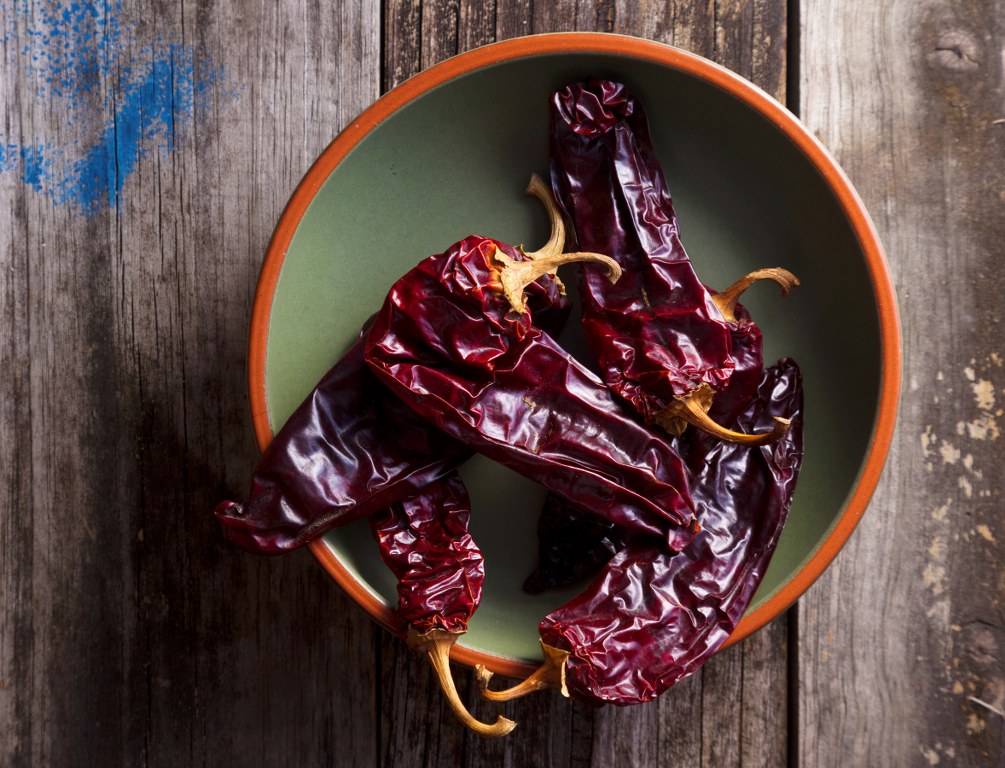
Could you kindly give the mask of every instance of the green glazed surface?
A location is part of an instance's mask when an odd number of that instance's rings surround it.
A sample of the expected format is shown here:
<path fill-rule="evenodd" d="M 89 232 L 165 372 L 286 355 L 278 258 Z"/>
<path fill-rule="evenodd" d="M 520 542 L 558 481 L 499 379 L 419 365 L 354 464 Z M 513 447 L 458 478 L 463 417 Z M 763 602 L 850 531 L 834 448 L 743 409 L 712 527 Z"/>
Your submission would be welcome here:
<path fill-rule="evenodd" d="M 814 165 L 786 136 L 754 110 L 714 86 L 664 66 L 625 56 L 555 53 L 498 64 L 452 80 L 406 105 L 370 132 L 321 186 L 293 238 L 275 290 L 267 343 L 266 384 L 269 419 L 274 432 L 353 341 L 366 318 L 377 310 L 392 282 L 423 258 L 472 233 L 537 248 L 547 237 L 547 223 L 539 205 L 522 194 L 531 172 L 547 172 L 547 99 L 551 90 L 591 74 L 622 80 L 643 100 L 680 219 L 685 245 L 703 282 L 720 289 L 756 267 L 783 266 L 797 274 L 803 285 L 783 301 L 770 283 L 754 287 L 743 299 L 764 331 L 766 362 L 790 355 L 804 371 L 806 392 L 806 458 L 789 521 L 753 608 L 765 601 L 801 569 L 839 518 L 860 473 L 876 417 L 881 372 L 879 320 L 868 270 L 848 218 Z M 538 660 L 537 625 L 542 616 L 573 593 L 529 597 L 519 589 L 536 558 L 535 525 L 544 489 L 478 456 L 462 469 L 473 501 L 473 531 L 487 558 L 484 599 L 463 644 L 495 656 Z M 367 588 L 392 604 L 395 584 L 380 559 L 364 522 L 327 535 L 326 543 Z M 574 321 L 562 339 L 574 352 L 581 344 Z"/>

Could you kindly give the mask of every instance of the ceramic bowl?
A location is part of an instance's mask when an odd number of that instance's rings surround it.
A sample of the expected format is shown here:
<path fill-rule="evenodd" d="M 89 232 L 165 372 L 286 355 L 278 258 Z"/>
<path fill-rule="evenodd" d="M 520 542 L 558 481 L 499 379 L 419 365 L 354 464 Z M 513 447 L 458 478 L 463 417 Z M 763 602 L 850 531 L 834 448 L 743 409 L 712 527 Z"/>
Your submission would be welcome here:
<path fill-rule="evenodd" d="M 766 361 L 791 355 L 803 369 L 806 390 L 805 463 L 788 523 L 767 574 L 733 641 L 766 624 L 800 596 L 836 556 L 867 506 L 890 444 L 899 390 L 900 340 L 894 292 L 878 238 L 857 194 L 834 160 L 785 108 L 750 83 L 705 59 L 653 42 L 613 35 L 575 33 L 532 36 L 487 46 L 445 61 L 400 85 L 365 111 L 323 152 L 292 196 L 267 251 L 254 305 L 250 346 L 250 394 L 257 439 L 263 447 L 324 373 L 350 345 L 364 320 L 379 307 L 390 285 L 417 262 L 473 232 L 513 243 L 544 243 L 547 223 L 538 204 L 522 195 L 529 175 L 547 171 L 547 98 L 558 86 L 593 75 L 621 80 L 644 102 L 682 226 L 684 243 L 703 281 L 721 287 L 754 268 L 783 265 L 798 275 L 803 285 L 784 300 L 770 287 L 752 289 L 743 299 L 764 331 Z M 481 456 L 461 468 L 473 501 L 472 530 L 486 557 L 484 599 L 453 659 L 466 664 L 482 663 L 496 673 L 519 677 L 538 663 L 537 622 L 572 595 L 573 591 L 531 597 L 520 589 L 536 558 L 536 521 L 544 490 Z M 363 521 L 337 530 L 312 544 L 311 551 L 351 597 L 379 622 L 388 627 L 396 590 Z M 564 341 L 576 347 L 575 327 Z"/>

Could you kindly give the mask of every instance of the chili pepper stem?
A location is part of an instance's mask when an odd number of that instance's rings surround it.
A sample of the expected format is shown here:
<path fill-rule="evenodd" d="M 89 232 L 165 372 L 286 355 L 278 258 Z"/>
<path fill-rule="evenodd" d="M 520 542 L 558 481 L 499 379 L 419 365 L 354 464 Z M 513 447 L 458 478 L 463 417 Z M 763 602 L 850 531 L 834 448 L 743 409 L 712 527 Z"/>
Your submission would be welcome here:
<path fill-rule="evenodd" d="M 482 665 L 476 665 L 476 680 L 482 697 L 494 701 L 508 701 L 547 688 L 557 688 L 563 696 L 569 697 L 565 676 L 565 663 L 569 655 L 567 651 L 557 649 L 541 642 L 541 646 L 545 657 L 542 665 L 529 676 L 513 687 L 500 691 L 489 690 L 487 686 L 493 675 Z"/>
<path fill-rule="evenodd" d="M 541 201 L 548 215 L 551 229 L 549 238 L 543 247 L 535 251 L 520 249 L 529 261 L 515 261 L 497 249 L 495 259 L 501 264 L 500 277 L 504 293 L 514 310 L 521 314 L 525 311 L 524 288 L 533 281 L 546 274 L 553 275 L 564 295 L 565 290 L 556 273 L 559 267 L 568 263 L 583 261 L 599 262 L 606 266 L 609 279 L 614 283 L 620 278 L 621 269 L 615 261 L 604 255 L 586 252 L 562 253 L 565 244 L 566 230 L 562 215 L 547 184 L 537 174 L 533 174 L 525 192 Z"/>
<path fill-rule="evenodd" d="M 524 290 L 528 285 L 544 275 L 555 272 L 562 265 L 578 262 L 591 262 L 604 265 L 607 269 L 607 276 L 613 284 L 621 277 L 621 269 L 614 260 L 601 254 L 586 252 L 577 252 L 545 255 L 528 261 L 518 261 L 511 258 L 497 248 L 494 257 L 498 266 L 499 278 L 504 294 L 514 311 L 523 314 L 526 308 Z"/>
<path fill-rule="evenodd" d="M 548 215 L 550 224 L 550 235 L 548 241 L 538 250 L 530 252 L 521 249 L 528 258 L 535 260 L 550 255 L 560 254 L 564 246 L 565 236 L 565 225 L 560 211 L 549 188 L 538 174 L 533 174 L 525 191 L 527 195 L 535 197 L 543 204 Z"/>
<path fill-rule="evenodd" d="M 712 389 L 706 385 L 702 385 L 676 401 L 655 416 L 655 422 L 672 434 L 680 435 L 687 426 L 691 425 L 715 437 L 728 442 L 751 446 L 763 445 L 776 441 L 789 430 L 790 420 L 779 417 L 774 417 L 774 425 L 769 432 L 753 434 L 742 433 L 727 428 L 717 423 L 708 415 L 707 410 L 711 401 Z"/>
<path fill-rule="evenodd" d="M 739 279 L 732 285 L 712 297 L 714 302 L 727 322 L 736 322 L 735 309 L 740 296 L 754 283 L 763 280 L 771 280 L 781 287 L 782 296 L 786 296 L 791 289 L 800 285 L 798 278 L 786 269 L 777 267 L 756 270 Z"/>
<path fill-rule="evenodd" d="M 501 737 L 511 732 L 516 726 L 515 722 L 502 716 L 498 717 L 495 723 L 491 724 L 484 723 L 475 719 L 461 701 L 449 668 L 449 651 L 461 634 L 438 629 L 433 629 L 421 635 L 411 626 L 406 639 L 410 647 L 426 655 L 435 671 L 438 681 L 452 711 L 462 724 L 479 735 L 491 738 Z"/>

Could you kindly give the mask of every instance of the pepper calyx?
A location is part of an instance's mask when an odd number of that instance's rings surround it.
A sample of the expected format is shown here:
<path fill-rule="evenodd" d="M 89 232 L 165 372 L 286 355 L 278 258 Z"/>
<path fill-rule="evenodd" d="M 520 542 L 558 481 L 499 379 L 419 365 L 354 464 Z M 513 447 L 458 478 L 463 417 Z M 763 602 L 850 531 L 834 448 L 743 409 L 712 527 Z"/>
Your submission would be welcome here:
<path fill-rule="evenodd" d="M 493 257 L 496 262 L 503 293 L 513 310 L 520 314 L 526 312 L 525 287 L 544 275 L 553 273 L 564 264 L 579 262 L 590 262 L 602 264 L 607 268 L 607 274 L 612 283 L 621 277 L 621 269 L 614 260 L 601 254 L 586 252 L 577 252 L 549 255 L 526 261 L 518 261 L 508 256 L 497 247 Z"/>
<path fill-rule="evenodd" d="M 476 720 L 462 702 L 456 688 L 449 666 L 449 656 L 450 650 L 462 633 L 436 629 L 421 634 L 413 627 L 409 627 L 406 641 L 410 647 L 426 655 L 432 666 L 442 690 L 452 711 L 461 723 L 480 736 L 495 738 L 505 736 L 515 728 L 516 723 L 500 715 L 493 725 Z"/>
<path fill-rule="evenodd" d="M 542 665 L 525 679 L 513 687 L 499 691 L 488 690 L 488 684 L 493 674 L 482 665 L 476 665 L 476 680 L 481 697 L 494 701 L 508 701 L 547 688 L 556 688 L 566 698 L 570 696 L 566 683 L 566 663 L 570 652 L 549 646 L 542 641 L 540 643 L 544 657 Z"/>
<path fill-rule="evenodd" d="M 527 251 L 521 247 L 520 252 L 527 260 L 519 261 L 508 256 L 497 247 L 494 257 L 499 269 L 499 278 L 505 296 L 513 309 L 521 315 L 526 310 L 524 290 L 530 283 L 547 274 L 554 276 L 563 295 L 566 289 L 557 276 L 557 269 L 567 263 L 589 261 L 601 264 L 606 267 L 608 276 L 612 283 L 620 279 L 621 269 L 613 259 L 601 254 L 586 252 L 563 253 L 566 237 L 566 227 L 560 211 L 548 186 L 538 175 L 533 174 L 525 193 L 540 200 L 548 215 L 551 227 L 549 240 L 537 251 Z"/>
<path fill-rule="evenodd" d="M 763 433 L 749 434 L 729 429 L 715 422 L 707 413 L 714 395 L 712 389 L 707 384 L 703 384 L 687 394 L 679 398 L 654 416 L 654 422 L 673 435 L 678 436 L 690 425 L 724 441 L 743 445 L 754 446 L 764 445 L 776 441 L 787 433 L 791 420 L 774 416 L 772 430 Z"/>
<path fill-rule="evenodd" d="M 764 280 L 770 280 L 776 283 L 781 289 L 782 297 L 786 296 L 793 287 L 797 287 L 801 284 L 796 276 L 784 268 L 777 267 L 756 270 L 746 275 L 721 292 L 714 295 L 712 300 L 720 311 L 727 322 L 737 322 L 736 313 L 736 306 L 741 295 L 754 283 Z"/>

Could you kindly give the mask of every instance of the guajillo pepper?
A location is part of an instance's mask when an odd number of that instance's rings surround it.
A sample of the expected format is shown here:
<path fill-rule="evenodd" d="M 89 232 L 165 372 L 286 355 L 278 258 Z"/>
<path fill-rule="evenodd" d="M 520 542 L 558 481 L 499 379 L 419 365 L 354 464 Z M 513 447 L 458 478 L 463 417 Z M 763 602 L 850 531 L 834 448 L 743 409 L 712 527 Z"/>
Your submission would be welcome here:
<path fill-rule="evenodd" d="M 255 468 L 247 501 L 243 504 L 231 501 L 221 502 L 214 511 L 228 540 L 249 551 L 271 554 L 292 550 L 336 527 L 376 512 L 451 471 L 470 456 L 473 450 L 434 428 L 386 391 L 377 381 L 364 362 L 363 336 L 326 374 L 273 438 Z M 552 276 L 528 284 L 525 299 L 545 327 L 561 327 L 570 309 L 561 284 Z M 552 219 L 553 231 L 541 254 L 553 253 L 555 240 L 563 235 Z M 536 258 L 537 251 L 526 256 Z"/>
<path fill-rule="evenodd" d="M 625 546 L 630 537 L 627 531 L 611 523 L 598 519 L 553 494 L 547 497 L 541 511 L 538 526 L 538 559 L 534 570 L 522 586 L 529 594 L 537 594 L 546 590 L 571 586 L 593 576 Z M 756 270 L 745 276 L 723 291 L 713 295 L 713 299 L 729 325 L 735 366 L 727 386 L 713 401 L 709 414 L 717 423 L 731 425 L 751 403 L 763 375 L 763 352 L 762 335 L 747 309 L 737 301 L 745 290 L 757 281 L 770 280 L 781 286 L 783 295 L 799 283 L 793 274 L 781 268 Z M 680 439 L 686 442 L 708 434 L 689 429 Z"/>
<path fill-rule="evenodd" d="M 487 689 L 491 674 L 481 668 L 478 673 L 483 695 L 494 700 L 506 700 L 547 687 L 557 687 L 565 694 L 593 704 L 611 703 L 625 705 L 649 701 L 697 669 L 722 646 L 749 605 L 769 563 L 789 510 L 802 458 L 802 381 L 796 364 L 785 359 L 766 371 L 753 401 L 739 420 L 740 428 L 762 429 L 778 416 L 791 420 L 791 429 L 773 444 L 747 447 L 697 433 L 684 457 L 695 477 L 691 488 L 703 527 L 686 550 L 674 555 L 659 548 L 631 543 L 619 552 L 584 592 L 544 618 L 539 628 L 546 661 L 538 671 L 507 692 Z"/>
<path fill-rule="evenodd" d="M 427 258 L 393 286 L 371 329 L 366 346 L 366 359 L 380 382 L 435 427 L 598 515 L 634 530 L 642 530 L 657 536 L 671 549 L 678 550 L 692 538 L 696 525 L 682 462 L 665 438 L 640 424 L 615 401 L 604 384 L 533 323 L 522 296 L 522 286 L 570 262 L 588 260 L 606 264 L 614 277 L 619 272 L 609 258 L 596 254 L 560 254 L 529 260 L 517 250 L 489 238 L 470 236 L 441 254 Z"/>
<path fill-rule="evenodd" d="M 226 501 L 214 510 L 227 539 L 248 551 L 271 554 L 288 551 L 324 534 L 327 530 L 377 511 L 444 475 L 469 457 L 472 451 L 457 441 L 431 428 L 378 385 L 364 363 L 362 337 L 324 377 L 267 446 L 255 469 L 246 504 Z"/>
<path fill-rule="evenodd" d="M 398 603 L 394 613 L 397 633 L 413 648 L 427 656 L 453 712 L 464 725 L 482 736 L 497 737 L 508 733 L 516 726 L 513 721 L 500 716 L 494 724 L 482 723 L 474 718 L 461 701 L 449 668 L 449 650 L 467 630 L 468 623 L 480 601 L 484 575 L 484 557 L 469 532 L 470 500 L 460 475 L 453 472 L 425 486 L 413 495 L 371 515 L 369 521 L 382 558 L 397 578 Z"/>
<path fill-rule="evenodd" d="M 715 394 L 726 387 L 735 365 L 731 352 L 730 327 L 696 274 L 680 239 L 680 229 L 671 196 L 651 140 L 644 107 L 621 84 L 601 79 L 567 86 L 552 96 L 550 114 L 550 156 L 552 185 L 560 205 L 572 221 L 579 248 L 609 254 L 622 268 L 626 277 L 611 286 L 597 266 L 586 264 L 579 267 L 583 330 L 608 385 L 649 423 L 657 423 L 676 436 L 689 424 L 729 440 L 753 444 L 777 439 L 787 425 L 775 423 L 762 435 L 741 434 L 717 424 L 706 414 Z"/>

